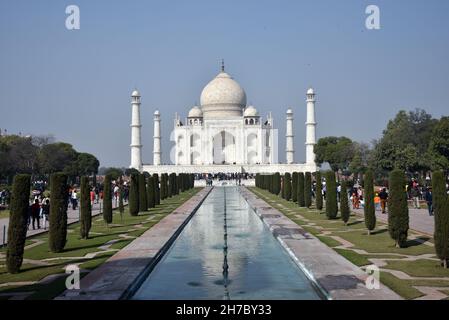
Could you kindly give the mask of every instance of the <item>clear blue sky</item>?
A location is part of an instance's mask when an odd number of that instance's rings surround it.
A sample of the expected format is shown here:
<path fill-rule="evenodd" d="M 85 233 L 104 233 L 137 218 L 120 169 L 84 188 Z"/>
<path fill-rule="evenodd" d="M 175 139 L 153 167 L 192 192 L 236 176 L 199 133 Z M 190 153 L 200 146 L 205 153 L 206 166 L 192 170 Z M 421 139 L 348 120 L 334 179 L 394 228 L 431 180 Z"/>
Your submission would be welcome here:
<path fill-rule="evenodd" d="M 130 161 L 130 93 L 136 86 L 142 93 L 143 149 L 144 162 L 152 162 L 152 114 L 157 107 L 162 112 L 164 160 L 168 162 L 169 138 L 176 110 L 184 117 L 192 105 L 198 102 L 201 90 L 218 72 L 220 59 L 225 58 L 227 71 L 243 86 L 251 103 L 264 115 L 272 110 L 280 133 L 280 160 L 284 161 L 285 112 L 288 106 L 295 110 L 296 160 L 303 161 L 305 156 L 305 90 L 312 85 L 318 93 L 317 114 L 318 136 L 345 135 L 357 141 L 369 141 L 380 136 L 388 121 L 401 109 L 423 108 L 436 117 L 449 114 L 449 1 L 445 0 L 384 0 L 236 1 L 87 1 L 82 0 L 64 1 L 43 0 L 37 1 L 0 0 L 0 127 L 12 133 L 37 134 L 54 134 L 57 139 L 71 143 L 79 150 L 95 154 L 104 166 L 128 166 Z M 370 31 L 365 28 L 365 7 L 370 4 L 379 5 L 381 12 L 381 31 Z M 79 5 L 81 13 L 81 30 L 69 32 L 65 27 L 65 7 L 71 4 Z"/>

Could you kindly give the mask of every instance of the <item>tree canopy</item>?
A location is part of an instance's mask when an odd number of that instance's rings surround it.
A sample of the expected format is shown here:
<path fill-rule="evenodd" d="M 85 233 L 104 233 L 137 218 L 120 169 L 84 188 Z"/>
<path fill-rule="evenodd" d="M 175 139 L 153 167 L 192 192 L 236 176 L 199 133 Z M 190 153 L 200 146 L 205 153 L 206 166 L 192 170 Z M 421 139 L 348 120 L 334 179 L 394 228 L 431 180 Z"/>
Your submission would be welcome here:
<path fill-rule="evenodd" d="M 328 162 L 334 172 L 347 169 L 354 156 L 354 145 L 351 139 L 344 137 L 339 137 L 329 136 L 331 137 L 320 138 L 314 148 L 314 151 L 316 155 L 316 163 L 320 165 L 324 163 L 324 162 Z"/>

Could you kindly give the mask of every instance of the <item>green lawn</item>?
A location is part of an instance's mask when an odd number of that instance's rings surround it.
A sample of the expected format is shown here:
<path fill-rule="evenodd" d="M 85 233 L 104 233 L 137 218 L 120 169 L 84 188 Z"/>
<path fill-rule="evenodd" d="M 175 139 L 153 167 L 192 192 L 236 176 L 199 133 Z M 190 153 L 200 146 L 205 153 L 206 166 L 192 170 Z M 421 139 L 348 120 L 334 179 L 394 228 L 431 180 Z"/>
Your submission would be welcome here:
<path fill-rule="evenodd" d="M 89 271 L 94 269 L 103 263 L 120 249 L 130 243 L 134 238 L 124 238 L 123 235 L 138 237 L 198 192 L 202 188 L 196 188 L 161 202 L 161 205 L 147 212 L 141 213 L 137 217 L 130 216 L 126 207 L 122 219 L 118 211 L 114 210 L 113 221 L 109 226 L 105 224 L 101 215 L 93 218 L 89 240 L 80 239 L 80 225 L 76 223 L 69 226 L 66 247 L 62 253 L 51 253 L 48 248 L 48 234 L 43 234 L 27 239 L 26 245 L 34 244 L 38 242 L 39 244 L 25 250 L 24 261 L 20 274 L 8 274 L 4 266 L 6 249 L 0 249 L 0 284 L 10 283 L 12 285 L 0 287 L 0 294 L 18 292 L 30 292 L 28 299 L 50 299 L 65 291 L 65 277 L 58 278 L 45 284 L 35 283 L 27 285 L 14 285 L 14 282 L 35 282 L 54 274 L 63 274 L 66 265 L 78 263 L 81 269 Z M 109 242 L 114 241 L 105 251 L 99 248 Z M 99 252 L 94 258 L 86 258 L 85 254 Z M 44 262 L 49 265 L 38 265 L 37 262 Z M 5 298 L 0 295 L 0 299 Z"/>
<path fill-rule="evenodd" d="M 283 199 L 259 188 L 248 188 L 254 193 L 284 214 L 307 231 L 316 236 L 324 243 L 354 264 L 361 267 L 372 264 L 369 259 L 385 259 L 386 266 L 381 267 L 381 281 L 404 298 L 413 299 L 424 295 L 413 286 L 426 286 L 449 287 L 449 269 L 443 269 L 435 259 L 436 258 L 432 238 L 414 231 L 410 232 L 406 248 L 396 248 L 394 241 L 390 238 L 387 224 L 378 221 L 374 234 L 368 235 L 362 217 L 352 214 L 348 226 L 345 226 L 341 220 L 328 220 L 325 214 L 314 209 L 299 208 L 295 203 Z M 387 269 L 402 271 L 412 277 L 416 277 L 418 279 L 407 280 L 401 279 L 387 272 Z M 350 242 L 353 246 L 344 248 L 338 239 L 332 237 L 337 237 Z M 447 279 L 441 280 L 423 279 L 419 277 L 426 278 L 438 277 Z M 365 250 L 366 254 L 358 253 L 351 249 Z M 407 256 L 417 260 L 413 261 L 405 260 Z M 419 256 L 424 254 L 430 255 L 423 258 Z M 331 233 L 323 235 L 323 231 Z"/>

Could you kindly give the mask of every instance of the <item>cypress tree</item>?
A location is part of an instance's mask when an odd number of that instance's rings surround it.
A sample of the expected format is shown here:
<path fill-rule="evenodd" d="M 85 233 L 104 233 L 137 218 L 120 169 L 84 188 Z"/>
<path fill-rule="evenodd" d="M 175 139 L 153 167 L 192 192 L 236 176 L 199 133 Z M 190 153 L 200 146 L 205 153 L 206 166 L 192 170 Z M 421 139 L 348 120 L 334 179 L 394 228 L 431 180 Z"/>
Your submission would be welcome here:
<path fill-rule="evenodd" d="M 166 187 L 165 189 L 166 183 L 166 178 L 165 174 L 161 174 L 160 189 L 160 199 L 162 200 L 166 199 Z M 184 189 L 185 191 L 185 188 Z"/>
<path fill-rule="evenodd" d="M 275 178 L 274 183 L 275 181 L 274 189 L 275 195 L 279 196 L 279 195 L 281 191 L 281 176 L 279 172 L 276 172 L 274 175 Z"/>
<path fill-rule="evenodd" d="M 275 175 L 271 174 L 273 175 L 270 175 L 270 182 L 269 189 L 270 193 L 275 194 Z"/>
<path fill-rule="evenodd" d="M 147 197 L 146 182 L 145 175 L 143 174 L 139 174 L 139 184 L 138 182 L 139 188 L 139 212 L 144 212 L 148 210 L 147 203 Z"/>
<path fill-rule="evenodd" d="M 90 189 L 89 180 L 87 176 L 81 177 L 80 190 L 81 194 L 80 199 L 80 235 L 82 239 L 88 239 L 90 228 L 91 230 L 92 212 L 90 194 Z"/>
<path fill-rule="evenodd" d="M 310 207 L 312 203 L 312 179 L 311 174 L 310 172 L 306 172 L 305 175 L 305 182 L 304 199 L 305 207 L 310 208 Z"/>
<path fill-rule="evenodd" d="M 284 200 L 285 199 L 285 175 L 281 177 L 281 196 Z"/>
<path fill-rule="evenodd" d="M 176 173 L 173 173 L 173 185 L 174 183 L 173 187 L 174 195 L 178 195 L 179 193 L 178 181 Z"/>
<path fill-rule="evenodd" d="M 177 183 L 176 181 L 177 187 L 177 194 L 179 194 L 181 192 L 182 188 L 182 179 L 181 175 L 178 174 L 176 177 Z"/>
<path fill-rule="evenodd" d="M 190 174 L 190 179 L 191 183 L 190 188 L 192 189 L 194 188 L 195 176 L 194 174 Z"/>
<path fill-rule="evenodd" d="M 350 210 L 348 200 L 347 181 L 342 181 L 341 186 L 340 205 L 341 218 L 346 226 L 348 222 L 350 217 Z"/>
<path fill-rule="evenodd" d="M 123 197 L 124 195 L 123 186 L 124 185 L 120 184 L 119 191 L 119 210 L 121 218 L 121 220 L 123 220 L 124 206 Z"/>
<path fill-rule="evenodd" d="M 290 201 L 291 197 L 291 174 L 287 172 L 286 174 L 285 172 L 285 186 L 286 184 L 285 193 L 285 200 Z"/>
<path fill-rule="evenodd" d="M 435 227 L 434 238 L 436 254 L 441 261 L 441 263 L 444 268 L 448 268 L 449 256 L 449 198 L 446 192 L 446 185 L 443 171 L 438 171 L 433 173 L 432 177 L 433 201 L 434 211 Z"/>
<path fill-rule="evenodd" d="M 30 176 L 21 174 L 15 176 L 13 181 L 12 192 L 10 203 L 10 214 L 8 230 L 8 240 L 6 258 L 6 268 L 8 272 L 14 274 L 19 272 L 23 261 L 24 248 L 26 239 L 28 215 L 30 188 Z"/>
<path fill-rule="evenodd" d="M 153 208 L 155 207 L 156 189 L 155 191 L 154 177 L 150 176 L 148 179 L 148 184 L 147 191 L 148 193 L 147 198 L 148 204 L 148 208 Z"/>
<path fill-rule="evenodd" d="M 167 181 L 167 186 L 168 184 L 167 191 L 167 196 L 168 198 L 172 197 L 173 193 L 173 187 L 172 174 L 170 174 L 169 176 L 168 174 Z"/>
<path fill-rule="evenodd" d="M 318 171 L 316 173 L 316 208 L 321 211 L 323 208 L 323 203 L 322 188 L 322 184 L 321 173 L 322 172 Z"/>
<path fill-rule="evenodd" d="M 65 246 L 67 238 L 67 219 L 68 197 L 67 175 L 60 173 L 51 174 L 50 183 L 50 195 L 51 193 L 50 202 L 49 229 L 49 247 L 51 252 L 57 253 L 62 252 Z"/>
<path fill-rule="evenodd" d="M 155 193 L 155 205 L 160 205 L 160 190 L 159 181 L 159 177 L 157 173 L 154 173 L 153 176 L 154 187 Z"/>
<path fill-rule="evenodd" d="M 298 176 L 298 184 L 297 189 L 298 193 L 297 197 L 298 205 L 301 207 L 305 207 L 305 180 L 304 173 L 302 172 L 300 172 Z"/>
<path fill-rule="evenodd" d="M 298 199 L 298 183 L 299 173 L 297 172 L 293 172 L 292 177 L 292 201 L 296 203 L 297 203 Z"/>
<path fill-rule="evenodd" d="M 103 198 L 103 216 L 104 220 L 107 224 L 112 223 L 113 218 L 112 213 L 112 189 L 111 182 L 112 178 L 111 175 L 107 174 L 104 179 L 104 190 L 103 188 L 104 193 Z"/>
<path fill-rule="evenodd" d="M 131 216 L 137 216 L 139 212 L 139 175 L 135 173 L 132 173 L 131 176 L 130 186 L 129 195 L 129 211 Z"/>
<path fill-rule="evenodd" d="M 390 173 L 389 182 L 390 192 L 388 201 L 389 213 L 388 218 L 389 232 L 391 237 L 396 243 L 396 247 L 400 248 L 405 246 L 409 227 L 409 218 L 407 198 L 405 189 L 406 181 L 404 173 L 400 170 L 396 169 Z"/>
<path fill-rule="evenodd" d="M 335 173 L 332 171 L 328 171 L 326 174 L 326 186 L 327 190 L 326 203 L 326 214 L 329 220 L 330 219 L 335 219 L 337 216 L 338 211 L 337 196 L 336 184 Z"/>
<path fill-rule="evenodd" d="M 375 229 L 376 223 L 375 207 L 374 200 L 374 182 L 373 173 L 370 169 L 365 173 L 364 182 L 364 192 L 365 190 L 364 201 L 365 201 L 364 208 L 365 224 L 368 231 L 368 236 Z"/>

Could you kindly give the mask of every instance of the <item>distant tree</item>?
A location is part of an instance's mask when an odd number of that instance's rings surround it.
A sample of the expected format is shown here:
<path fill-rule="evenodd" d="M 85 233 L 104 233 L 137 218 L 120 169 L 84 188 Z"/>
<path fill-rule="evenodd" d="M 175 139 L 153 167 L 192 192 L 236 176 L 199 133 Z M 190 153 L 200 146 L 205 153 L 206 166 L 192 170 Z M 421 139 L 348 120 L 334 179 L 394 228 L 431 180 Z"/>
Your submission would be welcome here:
<path fill-rule="evenodd" d="M 117 180 L 121 177 L 122 177 L 124 173 L 122 169 L 118 168 L 114 168 L 112 167 L 110 168 L 106 168 L 104 174 L 106 175 L 110 175 L 112 180 Z"/>
<path fill-rule="evenodd" d="M 326 213 L 328 218 L 331 219 L 335 219 L 337 216 L 338 211 L 336 183 L 335 173 L 333 171 L 329 171 L 327 172 L 326 173 Z"/>
<path fill-rule="evenodd" d="M 78 168 L 78 175 L 82 176 L 84 175 L 88 176 L 99 173 L 98 172 L 99 164 L 100 164 L 98 159 L 93 155 L 88 153 L 78 153 L 77 156 L 77 160 L 76 160 Z"/>
<path fill-rule="evenodd" d="M 285 179 L 285 175 L 281 177 L 281 196 L 284 200 L 286 197 L 286 191 L 285 193 L 286 186 Z"/>
<path fill-rule="evenodd" d="M 143 212 L 148 211 L 147 191 L 146 186 L 146 181 L 145 176 L 142 172 L 142 174 L 139 174 L 139 212 Z"/>
<path fill-rule="evenodd" d="M 346 181 L 342 181 L 341 186 L 340 205 L 341 218 L 346 226 L 350 218 L 350 210 L 348 202 L 348 198 L 347 183 Z"/>
<path fill-rule="evenodd" d="M 395 118 L 389 121 L 387 128 L 383 131 L 383 135 L 381 139 L 376 141 L 372 160 L 372 164 L 377 170 L 390 171 L 394 169 L 401 169 L 410 172 L 414 172 L 429 169 L 429 164 L 424 155 L 428 152 L 432 131 L 437 121 L 423 110 L 418 109 L 408 113 L 403 110 L 399 111 Z"/>
<path fill-rule="evenodd" d="M 104 220 L 107 224 L 112 223 L 113 219 L 112 200 L 112 183 L 111 181 L 112 179 L 110 175 L 106 175 L 104 179 L 103 200 L 103 216 Z"/>
<path fill-rule="evenodd" d="M 449 117 L 442 117 L 434 127 L 432 133 L 430 137 L 429 154 L 430 161 L 433 168 L 439 170 L 443 170 L 447 173 L 449 170 Z"/>
<path fill-rule="evenodd" d="M 167 185 L 168 185 L 167 190 L 167 196 L 168 198 L 172 197 L 173 193 L 174 193 L 173 186 L 174 185 L 173 178 L 172 174 L 170 174 L 169 176 L 168 174 L 167 181 L 168 182 Z"/>
<path fill-rule="evenodd" d="M 312 195 L 311 174 L 310 172 L 306 172 L 305 174 L 304 195 L 304 201 L 305 207 L 310 208 L 312 200 Z"/>
<path fill-rule="evenodd" d="M 316 155 L 316 163 L 320 165 L 327 161 L 334 172 L 347 169 L 354 156 L 354 145 L 351 139 L 344 137 L 326 137 L 318 140 L 318 141 L 314 148 L 314 151 Z"/>
<path fill-rule="evenodd" d="M 50 195 L 51 193 L 50 202 L 49 227 L 49 245 L 51 252 L 57 253 L 62 252 L 65 246 L 67 238 L 67 219 L 68 197 L 68 185 L 67 183 L 68 179 L 66 175 L 61 173 L 55 173 L 51 175 L 50 182 Z"/>
<path fill-rule="evenodd" d="M 390 192 L 388 202 L 389 213 L 388 218 L 388 223 L 390 236 L 396 243 L 396 247 L 400 248 L 405 246 L 409 227 L 409 216 L 407 198 L 405 189 L 406 181 L 404 172 L 398 169 L 391 172 L 389 182 Z"/>
<path fill-rule="evenodd" d="M 284 177 L 285 179 L 285 200 L 290 201 L 291 197 L 292 188 L 291 185 L 291 174 L 288 172 L 286 172 Z"/>
<path fill-rule="evenodd" d="M 49 174 L 58 172 L 62 172 L 68 175 L 78 175 L 78 153 L 73 148 L 71 144 L 58 142 L 58 143 L 49 144 L 42 147 L 37 156 L 39 164 L 40 171 L 44 174 Z"/>
<path fill-rule="evenodd" d="M 80 202 L 80 235 L 82 239 L 88 239 L 89 235 L 89 232 L 91 228 L 92 212 L 90 196 L 90 190 L 89 179 L 86 175 L 81 177 L 81 182 L 80 186 L 81 188 L 80 193 L 81 191 Z"/>
<path fill-rule="evenodd" d="M 374 178 L 373 173 L 370 169 L 365 173 L 364 180 L 364 202 L 365 200 L 364 209 L 365 225 L 368 231 L 368 236 L 375 229 L 376 223 L 375 207 L 374 200 Z"/>
<path fill-rule="evenodd" d="M 292 175 L 292 201 L 296 203 L 297 203 L 298 199 L 298 179 L 299 173 L 297 172 L 293 172 Z"/>
<path fill-rule="evenodd" d="M 321 173 L 322 172 L 318 171 L 316 173 L 316 206 L 317 210 L 322 210 L 323 208 L 323 203 L 322 188 L 322 184 Z"/>
<path fill-rule="evenodd" d="M 10 214 L 8 230 L 8 243 L 6 257 L 6 268 L 8 272 L 14 274 L 19 272 L 23 261 L 24 248 L 26 239 L 29 201 L 30 191 L 30 175 L 15 175 L 13 183 L 12 194 L 10 206 Z"/>
<path fill-rule="evenodd" d="M 444 268 L 448 268 L 449 256 L 449 198 L 446 189 L 445 175 L 441 170 L 433 173 L 432 177 L 433 199 L 435 218 L 435 228 L 434 237 L 436 254 L 441 261 L 441 263 Z"/>
<path fill-rule="evenodd" d="M 176 177 L 176 182 L 177 180 L 176 186 L 177 184 L 177 194 L 179 194 L 181 192 L 182 188 L 182 176 L 178 174 Z"/>
<path fill-rule="evenodd" d="M 139 212 L 139 175 L 135 173 L 131 174 L 130 188 L 129 195 L 129 211 L 131 216 L 137 216 Z"/>
<path fill-rule="evenodd" d="M 155 206 L 155 198 L 156 196 L 155 191 L 156 193 L 154 179 L 151 175 L 148 179 L 148 185 L 147 189 L 148 195 L 147 193 L 148 208 L 154 208 Z"/>
<path fill-rule="evenodd" d="M 298 204 L 300 207 L 305 207 L 305 177 L 303 172 L 299 172 L 298 179 L 298 184 L 297 188 L 298 194 L 297 196 Z"/>

